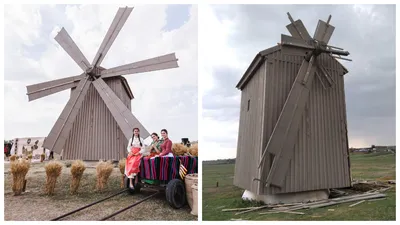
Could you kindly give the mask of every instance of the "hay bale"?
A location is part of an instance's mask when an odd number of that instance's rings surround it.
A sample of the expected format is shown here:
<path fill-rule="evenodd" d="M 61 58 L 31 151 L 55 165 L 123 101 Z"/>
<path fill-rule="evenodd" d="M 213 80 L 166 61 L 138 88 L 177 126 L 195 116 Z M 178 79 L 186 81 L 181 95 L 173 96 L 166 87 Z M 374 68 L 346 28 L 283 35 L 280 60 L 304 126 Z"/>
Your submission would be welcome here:
<path fill-rule="evenodd" d="M 11 162 L 15 161 L 17 158 L 17 156 L 15 155 L 11 155 L 9 158 Z"/>
<path fill-rule="evenodd" d="M 113 164 L 109 161 L 107 162 L 101 161 L 97 164 L 96 168 L 97 176 L 97 181 L 96 188 L 98 191 L 102 191 L 105 187 L 110 176 L 113 170 Z"/>
<path fill-rule="evenodd" d="M 125 184 L 124 186 L 125 169 L 126 159 L 124 158 L 125 159 L 121 159 L 118 164 L 118 166 L 122 175 L 121 178 L 121 185 L 120 183 L 121 188 L 124 188 Z"/>
<path fill-rule="evenodd" d="M 71 180 L 70 190 L 71 194 L 75 194 L 77 191 L 79 187 L 80 181 L 84 172 L 86 168 L 84 162 L 81 160 L 77 160 L 72 163 L 71 168 L 72 182 Z"/>
<path fill-rule="evenodd" d="M 183 145 L 179 143 L 174 143 L 172 146 L 172 150 L 173 154 L 177 156 L 181 156 L 188 152 L 188 150 L 187 146 Z"/>
<path fill-rule="evenodd" d="M 198 144 L 193 144 L 189 149 L 189 153 L 193 156 L 198 156 Z"/>
<path fill-rule="evenodd" d="M 43 162 L 45 159 L 45 154 L 43 153 L 39 156 L 41 157 L 40 162 Z"/>
<path fill-rule="evenodd" d="M 45 165 L 46 175 L 46 180 L 45 193 L 48 195 L 50 195 L 54 194 L 55 184 L 56 186 L 57 179 L 60 175 L 62 170 L 63 164 L 60 164 L 62 163 L 55 161 L 51 161 L 53 162 L 50 162 Z"/>
<path fill-rule="evenodd" d="M 30 167 L 30 163 L 26 160 L 15 160 L 15 158 L 13 159 L 10 165 L 10 169 L 13 177 L 13 181 L 12 192 L 13 190 L 15 196 L 20 195 L 22 192 L 24 187 L 24 183 L 26 175 L 28 172 Z"/>

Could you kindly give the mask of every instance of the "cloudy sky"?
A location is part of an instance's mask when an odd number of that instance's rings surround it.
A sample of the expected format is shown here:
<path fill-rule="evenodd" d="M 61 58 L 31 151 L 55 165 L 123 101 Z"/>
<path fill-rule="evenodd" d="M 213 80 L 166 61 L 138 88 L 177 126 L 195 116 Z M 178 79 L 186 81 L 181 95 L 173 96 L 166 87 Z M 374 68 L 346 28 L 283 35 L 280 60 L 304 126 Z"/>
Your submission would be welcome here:
<path fill-rule="evenodd" d="M 203 138 L 202 153 L 203 159 L 232 158 L 236 156 L 236 148 L 239 118 L 240 92 L 235 86 L 254 57 L 258 52 L 273 46 L 280 41 L 280 34 L 289 34 L 285 27 L 289 22 L 286 12 L 290 12 L 293 18 L 302 20 L 310 34 L 313 35 L 319 18 L 325 21 L 332 14 L 331 24 L 336 28 L 330 41 L 331 45 L 341 47 L 350 52 L 353 62 L 342 61 L 349 72 L 345 77 L 345 84 L 347 115 L 350 147 L 360 147 L 374 145 L 390 145 L 395 144 L 395 6 L 383 5 L 300 5 L 215 5 L 200 7 L 199 38 L 200 46 L 199 53 L 201 65 L 199 65 L 201 81 L 203 117 L 201 128 Z"/>
<path fill-rule="evenodd" d="M 29 137 L 47 136 L 68 100 L 70 91 L 63 91 L 28 103 L 25 86 L 55 79 L 78 75 L 82 73 L 81 69 L 76 64 L 54 39 L 58 31 L 64 27 L 89 61 L 93 59 L 119 7 L 126 5 L 21 5 L 19 6 L 5 6 L 5 89 L 4 93 L 5 105 L 5 139 Z M 175 52 L 178 59 L 179 68 L 155 72 L 130 75 L 125 75 L 135 97 L 132 101 L 132 112 L 150 132 L 158 132 L 163 128 L 167 128 L 173 141 L 180 142 L 180 138 L 187 137 L 192 140 L 198 140 L 197 63 L 197 7 L 188 5 L 139 5 L 134 9 L 102 63 L 103 67 L 108 68 Z"/>

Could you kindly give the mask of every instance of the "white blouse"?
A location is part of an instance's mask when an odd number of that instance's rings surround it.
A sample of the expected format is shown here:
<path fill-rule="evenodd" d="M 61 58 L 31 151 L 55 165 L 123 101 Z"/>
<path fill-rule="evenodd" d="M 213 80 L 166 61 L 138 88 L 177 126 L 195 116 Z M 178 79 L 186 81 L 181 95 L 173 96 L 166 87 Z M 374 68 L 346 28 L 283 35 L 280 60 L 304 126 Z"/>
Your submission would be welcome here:
<path fill-rule="evenodd" d="M 131 151 L 131 147 L 134 147 L 141 148 L 140 153 L 143 153 L 145 150 L 145 146 L 143 138 L 140 138 L 140 141 L 138 137 L 134 136 L 132 142 L 132 138 L 129 139 L 127 148 L 127 152 L 130 153 Z M 143 146 L 140 146 L 140 142 L 143 144 L 141 145 Z"/>

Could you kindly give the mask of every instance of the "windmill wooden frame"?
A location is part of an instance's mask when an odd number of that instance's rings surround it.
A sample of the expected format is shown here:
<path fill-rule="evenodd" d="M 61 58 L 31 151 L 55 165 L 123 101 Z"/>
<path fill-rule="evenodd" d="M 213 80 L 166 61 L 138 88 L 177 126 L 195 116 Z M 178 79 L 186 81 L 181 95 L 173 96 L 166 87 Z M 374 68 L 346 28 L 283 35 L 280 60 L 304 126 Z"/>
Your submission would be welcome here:
<path fill-rule="evenodd" d="M 234 184 L 242 188 L 257 194 L 274 194 L 300 192 L 333 188 L 347 187 L 351 185 L 350 166 L 347 131 L 346 113 L 343 75 L 349 71 L 335 59 L 350 60 L 342 57 L 350 54 L 346 50 L 327 45 L 335 28 L 329 24 L 331 15 L 326 23 L 320 20 L 312 39 L 301 20 L 294 21 L 288 12 L 290 24 L 286 26 L 292 36 L 282 35 L 281 42 L 276 46 L 259 52 L 237 85 L 242 92 L 238 143 L 235 170 Z"/>
<path fill-rule="evenodd" d="M 27 86 L 27 94 L 30 101 L 65 90 L 72 89 L 70 99 L 45 140 L 43 146 L 59 154 L 63 151 L 64 159 L 98 160 L 103 159 L 118 160 L 125 156 L 127 141 L 132 135 L 132 128 L 139 127 L 142 138 L 147 138 L 150 134 L 131 112 L 131 100 L 133 96 L 128 84 L 122 75 L 140 73 L 174 68 L 178 67 L 177 60 L 174 53 L 107 69 L 100 66 L 100 65 L 128 18 L 134 7 L 119 8 L 99 48 L 91 64 L 85 57 L 64 28 L 56 35 L 55 39 L 84 72 L 79 75 Z"/>

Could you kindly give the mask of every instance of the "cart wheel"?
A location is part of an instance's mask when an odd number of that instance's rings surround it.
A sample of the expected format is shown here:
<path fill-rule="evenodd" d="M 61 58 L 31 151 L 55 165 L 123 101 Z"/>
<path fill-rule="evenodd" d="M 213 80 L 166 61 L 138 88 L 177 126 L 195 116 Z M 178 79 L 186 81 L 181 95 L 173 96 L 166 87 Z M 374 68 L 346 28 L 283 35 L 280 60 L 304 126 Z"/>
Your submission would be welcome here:
<path fill-rule="evenodd" d="M 128 190 L 130 194 L 132 194 L 139 193 L 141 188 L 141 184 L 139 181 L 135 186 L 134 184 L 134 188 L 130 188 L 130 183 L 129 178 L 125 177 L 125 186 Z"/>
<path fill-rule="evenodd" d="M 168 201 L 169 205 L 176 209 L 182 208 L 185 205 L 186 201 L 186 197 L 185 186 L 183 182 L 179 179 L 173 179 L 167 184 L 166 191 L 166 200 Z"/>

